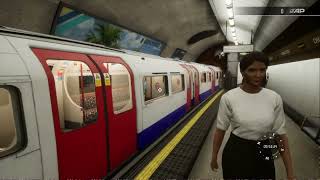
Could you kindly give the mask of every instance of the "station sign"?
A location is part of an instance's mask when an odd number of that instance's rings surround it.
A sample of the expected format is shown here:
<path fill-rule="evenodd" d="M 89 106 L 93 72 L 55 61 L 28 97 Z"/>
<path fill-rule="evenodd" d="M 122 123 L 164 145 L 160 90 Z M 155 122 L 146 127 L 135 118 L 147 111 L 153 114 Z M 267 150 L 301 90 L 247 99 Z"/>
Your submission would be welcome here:
<path fill-rule="evenodd" d="M 230 53 L 234 52 L 238 53 L 243 52 L 252 52 L 253 50 L 253 45 L 238 45 L 236 46 L 223 46 L 223 52 L 226 53 Z"/>

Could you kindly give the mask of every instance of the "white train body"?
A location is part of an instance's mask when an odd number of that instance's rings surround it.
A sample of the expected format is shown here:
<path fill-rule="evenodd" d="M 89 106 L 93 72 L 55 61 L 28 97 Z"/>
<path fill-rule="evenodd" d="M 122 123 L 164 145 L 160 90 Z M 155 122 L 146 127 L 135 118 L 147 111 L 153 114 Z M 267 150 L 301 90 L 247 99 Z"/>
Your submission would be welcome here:
<path fill-rule="evenodd" d="M 199 72 L 199 76 L 200 80 L 199 79 L 200 85 L 200 93 L 199 91 L 200 97 L 200 101 L 202 101 L 208 97 L 211 93 L 213 79 L 212 78 L 212 74 L 213 74 L 209 67 L 205 65 L 196 63 L 193 63 L 191 64 L 197 68 Z"/>
<path fill-rule="evenodd" d="M 214 74 L 220 70 L 212 67 L 175 61 L 153 56 L 144 55 L 137 53 L 128 53 L 53 39 L 48 36 L 37 37 L 27 36 L 10 32 L 0 32 L 0 136 L 0 177 L 6 179 L 74 179 L 103 178 L 122 164 L 141 149 L 147 147 L 189 111 L 193 106 L 207 98 L 215 89 L 210 90 L 211 87 L 217 87 L 218 80 L 213 81 Z M 205 73 L 206 78 L 211 75 L 211 81 L 201 82 L 199 73 Z"/>
<path fill-rule="evenodd" d="M 222 77 L 222 70 L 220 68 L 213 66 L 209 66 L 209 68 L 213 70 L 215 89 L 218 89 L 220 87 L 220 83 L 219 80 L 220 82 L 223 78 Z"/>

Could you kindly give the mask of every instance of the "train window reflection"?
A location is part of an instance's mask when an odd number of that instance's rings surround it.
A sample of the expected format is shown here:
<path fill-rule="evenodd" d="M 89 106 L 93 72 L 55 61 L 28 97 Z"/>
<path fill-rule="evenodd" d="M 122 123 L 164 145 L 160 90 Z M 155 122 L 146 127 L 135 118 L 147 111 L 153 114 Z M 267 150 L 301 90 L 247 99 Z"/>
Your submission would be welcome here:
<path fill-rule="evenodd" d="M 96 121 L 98 116 L 97 109 L 96 101 L 95 84 L 95 79 L 93 74 L 88 66 L 83 62 L 78 61 L 60 60 L 47 60 L 48 67 L 52 66 L 51 71 L 54 77 L 58 108 L 59 112 L 60 128 L 66 131 L 79 128 Z"/>
<path fill-rule="evenodd" d="M 183 91 L 184 91 L 184 75 L 182 74 L 171 74 L 171 81 L 172 93 L 177 93 Z"/>
<path fill-rule="evenodd" d="M 113 110 L 115 114 L 117 114 L 130 110 L 133 106 L 132 101 L 131 82 L 130 75 L 128 71 L 124 65 L 116 63 L 104 63 L 104 66 L 108 69 L 111 81 L 112 96 L 113 106 Z"/>
<path fill-rule="evenodd" d="M 148 101 L 154 99 L 160 98 L 168 95 L 168 83 L 167 76 L 163 76 L 163 75 L 161 76 L 145 76 L 143 82 L 144 89 L 144 93 L 145 101 Z"/>
<path fill-rule="evenodd" d="M 0 86 L 0 157 L 2 157 L 15 152 L 23 148 L 25 141 L 24 137 L 22 133 L 22 116 L 19 93 L 18 89 L 11 86 Z"/>

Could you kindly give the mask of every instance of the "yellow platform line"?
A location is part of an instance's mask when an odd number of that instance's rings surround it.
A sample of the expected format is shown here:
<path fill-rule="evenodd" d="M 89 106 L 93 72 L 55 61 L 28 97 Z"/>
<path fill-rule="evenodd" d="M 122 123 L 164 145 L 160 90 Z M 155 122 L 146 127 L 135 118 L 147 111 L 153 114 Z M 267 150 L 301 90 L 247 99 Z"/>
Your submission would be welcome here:
<path fill-rule="evenodd" d="M 224 91 L 222 90 L 214 96 L 200 111 L 198 111 L 196 115 L 192 117 L 192 118 L 176 136 L 162 149 L 142 171 L 133 179 L 137 180 L 141 180 L 150 179 L 151 176 L 160 165 L 171 152 L 175 147 L 182 139 L 203 114 L 210 106 Z"/>

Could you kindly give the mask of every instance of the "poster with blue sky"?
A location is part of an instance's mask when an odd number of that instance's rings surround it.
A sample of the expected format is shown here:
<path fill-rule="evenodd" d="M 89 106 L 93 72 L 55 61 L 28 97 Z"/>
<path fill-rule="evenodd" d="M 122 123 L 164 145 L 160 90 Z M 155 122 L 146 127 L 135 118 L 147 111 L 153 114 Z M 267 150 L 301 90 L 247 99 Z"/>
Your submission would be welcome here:
<path fill-rule="evenodd" d="M 114 48 L 125 49 L 146 53 L 156 55 L 160 55 L 164 45 L 162 42 L 128 30 L 101 20 L 90 16 L 80 12 L 63 6 L 58 17 L 57 22 L 54 28 L 53 35 L 64 37 L 77 40 L 90 42 L 95 43 L 102 44 L 106 46 Z"/>

